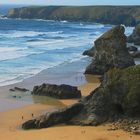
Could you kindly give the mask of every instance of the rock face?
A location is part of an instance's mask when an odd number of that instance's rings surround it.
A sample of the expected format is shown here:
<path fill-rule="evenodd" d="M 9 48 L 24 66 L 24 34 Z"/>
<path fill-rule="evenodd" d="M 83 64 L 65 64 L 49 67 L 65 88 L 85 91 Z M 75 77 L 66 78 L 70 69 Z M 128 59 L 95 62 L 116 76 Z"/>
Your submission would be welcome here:
<path fill-rule="evenodd" d="M 124 35 L 125 30 L 123 26 L 117 26 L 108 31 L 95 41 L 95 48 L 94 55 L 95 59 L 93 61 L 87 68 L 85 72 L 87 74 L 101 74 L 101 75 L 108 71 L 110 69 L 115 67 L 118 68 L 125 68 L 134 65 L 134 61 L 132 57 L 130 55 L 126 47 L 126 38 L 125 33 Z"/>
<path fill-rule="evenodd" d="M 44 115 L 36 119 L 32 120 L 30 120 L 24 123 L 22 126 L 23 129 L 27 129 L 40 128 L 46 128 L 57 124 L 69 122 L 68 121 L 71 119 L 80 112 L 83 108 L 83 104 L 79 103 L 77 103 L 73 105 L 65 108 L 61 109 L 51 112 L 46 113 L 46 115 Z"/>
<path fill-rule="evenodd" d="M 67 108 L 61 110 L 48 113 L 40 118 L 33 120 L 27 121 L 27 122 L 23 124 L 23 129 L 48 127 L 59 123 L 66 123 L 80 125 L 98 125 L 106 121 L 112 121 L 120 118 L 123 116 L 131 118 L 135 118 L 135 117 L 140 119 L 140 65 L 136 65 L 122 70 L 121 69 L 117 69 L 115 68 L 107 72 L 104 76 L 101 86 L 95 90 L 88 96 L 82 99 L 79 103 Z"/>
<path fill-rule="evenodd" d="M 127 39 L 128 42 L 130 43 L 134 43 L 136 45 L 140 45 L 140 24 L 138 24 L 133 31 L 133 32 Z"/>
<path fill-rule="evenodd" d="M 128 47 L 128 51 L 131 52 L 131 51 L 134 52 L 138 51 L 137 47 L 133 46 L 129 46 L 131 47 Z"/>
<path fill-rule="evenodd" d="M 133 58 L 140 58 L 140 51 L 135 51 L 137 52 L 132 52 L 131 55 Z"/>
<path fill-rule="evenodd" d="M 137 47 L 133 46 L 129 46 L 131 47 L 128 47 L 128 50 L 131 56 L 131 57 L 136 58 L 140 58 L 140 52 Z"/>
<path fill-rule="evenodd" d="M 47 84 L 43 84 L 40 86 L 35 86 L 33 89 L 32 93 L 33 95 L 46 96 L 52 97 L 60 99 L 67 99 L 76 98 L 80 98 L 81 96 L 81 92 L 76 88 L 78 87 L 75 87 L 67 85 L 57 85 Z"/>

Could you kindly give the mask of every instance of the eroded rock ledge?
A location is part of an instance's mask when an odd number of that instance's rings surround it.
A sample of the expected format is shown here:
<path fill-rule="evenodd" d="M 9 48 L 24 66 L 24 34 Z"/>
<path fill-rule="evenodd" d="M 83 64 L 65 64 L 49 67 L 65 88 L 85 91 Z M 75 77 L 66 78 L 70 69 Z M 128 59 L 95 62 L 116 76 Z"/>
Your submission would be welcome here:
<path fill-rule="evenodd" d="M 76 115 L 83 109 L 84 105 L 81 103 L 77 103 L 73 105 L 65 108 L 59 109 L 55 111 L 49 112 L 44 115 L 39 117 L 39 118 L 31 120 L 28 121 L 23 124 L 22 127 L 24 129 L 28 129 L 39 128 L 37 129 L 41 128 L 45 128 L 55 125 L 62 123 L 66 123 Z"/>

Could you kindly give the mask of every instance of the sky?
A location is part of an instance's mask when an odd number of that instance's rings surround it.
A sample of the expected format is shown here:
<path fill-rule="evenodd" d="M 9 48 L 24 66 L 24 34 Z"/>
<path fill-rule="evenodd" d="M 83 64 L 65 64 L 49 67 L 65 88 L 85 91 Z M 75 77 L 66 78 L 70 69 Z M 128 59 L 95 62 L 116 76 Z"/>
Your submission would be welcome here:
<path fill-rule="evenodd" d="M 38 5 L 140 5 L 140 0 L 0 0 L 0 4 L 23 4 Z"/>

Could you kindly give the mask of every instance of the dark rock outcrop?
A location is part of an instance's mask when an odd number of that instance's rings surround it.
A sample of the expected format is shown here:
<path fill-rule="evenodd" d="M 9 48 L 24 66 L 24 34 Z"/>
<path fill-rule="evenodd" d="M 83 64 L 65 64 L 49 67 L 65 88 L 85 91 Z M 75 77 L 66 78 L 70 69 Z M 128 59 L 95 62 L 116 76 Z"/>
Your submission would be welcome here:
<path fill-rule="evenodd" d="M 88 55 L 86 56 L 94 57 L 95 53 L 95 48 L 93 46 L 92 48 L 83 52 L 83 55 Z"/>
<path fill-rule="evenodd" d="M 83 104 L 81 103 L 77 103 L 73 105 L 65 108 L 60 109 L 55 111 L 49 112 L 42 116 L 36 119 L 32 120 L 30 120 L 24 123 L 22 126 L 23 129 L 28 129 L 41 128 L 45 128 L 55 125 L 62 123 L 66 123 L 76 115 L 83 109 Z"/>
<path fill-rule="evenodd" d="M 130 53 L 130 55 L 134 58 L 140 58 L 140 51 L 138 51 Z"/>
<path fill-rule="evenodd" d="M 134 65 L 134 61 L 132 57 L 130 55 L 127 49 L 126 44 L 126 38 L 125 33 L 124 35 L 125 30 L 123 26 L 117 26 L 108 31 L 95 41 L 95 45 L 94 58 L 95 58 L 92 62 L 87 68 L 85 72 L 87 74 L 97 74 L 101 75 L 108 71 L 110 69 L 115 67 L 118 68 L 125 68 Z"/>
<path fill-rule="evenodd" d="M 32 93 L 33 95 L 46 96 L 53 97 L 59 99 L 67 99 L 76 98 L 80 98 L 81 96 L 81 92 L 76 88 L 78 87 L 75 87 L 67 85 L 57 85 L 47 84 L 43 84 L 40 86 L 35 86 L 33 89 Z"/>
<path fill-rule="evenodd" d="M 136 65 L 125 69 L 117 69 L 115 68 L 109 71 L 104 75 L 103 80 L 101 85 L 88 96 L 82 99 L 81 99 L 80 103 L 79 103 L 67 108 L 49 113 L 37 119 L 31 120 L 24 123 L 22 127 L 25 129 L 36 128 L 48 127 L 59 123 L 66 123 L 78 125 L 98 125 L 106 121 L 113 121 L 123 117 L 124 115 L 124 118 L 135 118 L 140 119 L 140 65 Z"/>
<path fill-rule="evenodd" d="M 133 32 L 127 39 L 128 42 L 130 43 L 134 43 L 136 45 L 140 45 L 140 24 L 138 24 L 133 31 Z"/>
<path fill-rule="evenodd" d="M 25 88 L 15 87 L 13 88 L 15 89 L 9 89 L 9 90 L 14 92 L 15 91 L 25 92 L 29 91 L 29 90 Z"/>
<path fill-rule="evenodd" d="M 131 57 L 136 58 L 140 58 L 140 52 L 137 47 L 133 46 L 131 46 L 127 48 L 131 56 Z"/>
<path fill-rule="evenodd" d="M 138 51 L 137 47 L 133 46 L 129 46 L 131 47 L 128 47 L 128 51 L 130 52 L 134 52 Z"/>

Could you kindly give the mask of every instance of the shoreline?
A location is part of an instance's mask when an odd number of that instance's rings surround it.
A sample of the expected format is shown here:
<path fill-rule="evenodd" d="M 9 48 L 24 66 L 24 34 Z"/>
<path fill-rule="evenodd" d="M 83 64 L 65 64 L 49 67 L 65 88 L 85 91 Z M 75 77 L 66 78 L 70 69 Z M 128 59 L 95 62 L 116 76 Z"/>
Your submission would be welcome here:
<path fill-rule="evenodd" d="M 34 86 L 38 84 L 42 84 L 44 82 L 56 83 L 60 84 L 65 82 L 69 84 L 78 86 L 78 85 L 86 83 L 86 81 L 75 81 L 76 80 L 72 78 L 76 77 L 75 78 L 79 76 L 81 77 L 82 75 L 84 78 L 84 73 L 83 75 L 86 66 L 90 63 L 91 57 L 90 59 L 87 55 L 86 57 L 82 55 L 82 58 L 80 58 L 77 60 L 70 62 L 65 62 L 52 67 L 46 68 L 40 71 L 35 74 L 31 74 L 33 75 L 26 78 L 20 80 L 22 81 L 17 81 L 17 82 L 4 85 L 0 85 L 0 88 L 11 87 L 17 85 L 26 86 L 30 91 L 33 87 Z M 58 79 L 62 79 L 62 82 L 58 82 L 57 78 Z M 64 79 L 69 78 L 71 79 L 69 83 L 69 80 Z M 64 70 L 65 68 L 65 72 Z M 82 80 L 84 80 L 83 78 Z M 71 69 L 68 69 L 69 68 Z M 74 84 L 73 82 L 74 81 Z"/>
<path fill-rule="evenodd" d="M 41 104 L 54 105 L 52 104 L 59 105 L 61 104 L 58 100 L 47 97 L 44 98 L 39 96 L 32 96 L 30 93 L 32 90 L 34 86 L 44 84 L 42 83 L 56 84 L 58 85 L 63 84 L 67 84 L 73 86 L 81 86 L 87 83 L 90 83 L 91 81 L 90 76 L 86 75 L 83 74 L 84 70 L 82 70 L 84 66 L 83 64 L 86 62 L 79 64 L 79 61 L 77 61 L 73 63 L 69 63 L 63 66 L 63 65 L 58 66 L 54 68 L 51 68 L 43 70 L 37 74 L 20 82 L 13 84 L 8 85 L 0 87 L 0 102 L 2 107 L 0 108 L 0 112 L 3 111 L 7 111 L 13 109 L 20 108 L 18 107 L 23 107 L 27 105 L 40 103 Z M 13 91 L 9 91 L 15 87 L 24 88 L 29 89 L 29 92 Z M 71 67 L 72 64 L 72 69 L 69 70 L 65 72 L 65 71 L 62 70 L 67 67 Z M 76 70 L 79 66 L 81 69 L 81 70 Z M 59 68 L 59 71 L 56 71 L 56 68 Z M 78 67 L 74 64 L 78 64 Z M 81 67 L 82 64 L 83 66 Z"/>
<path fill-rule="evenodd" d="M 61 100 L 59 102 L 59 100 L 48 97 L 38 96 L 32 96 L 30 93 L 30 91 L 26 93 L 26 92 L 15 91 L 15 92 L 10 91 L 9 89 L 16 87 L 24 88 L 31 87 L 28 89 L 32 90 L 32 88 L 36 85 L 31 82 L 33 81 L 38 82 L 38 75 L 37 77 L 33 77 L 33 79 L 31 78 L 24 81 L 25 82 L 17 83 L 15 84 L 2 87 L 0 87 L 0 95 L 1 97 L 0 102 L 2 106 L 2 108 L 0 108 L 0 112 L 7 111 L 9 110 L 18 108 L 23 107 L 27 105 L 36 104 L 41 103 L 39 104 L 53 105 L 54 103 L 54 107 L 56 105 L 61 105 Z M 79 83 L 78 89 L 83 91 L 82 95 L 85 96 L 87 96 L 87 92 L 88 94 L 93 90 L 89 89 L 93 86 L 93 88 L 99 85 L 99 83 L 98 76 L 87 75 L 83 75 L 81 72 L 80 74 L 80 76 L 78 72 L 79 80 L 79 81 L 81 80 L 81 76 L 83 76 L 83 82 Z M 75 74 L 74 76 L 70 76 L 70 78 L 66 76 L 67 77 L 60 78 L 58 78 L 62 80 L 60 81 L 56 78 L 48 80 L 47 81 L 48 83 L 55 84 L 67 84 L 71 83 L 74 87 L 75 86 L 74 83 L 78 81 L 77 80 L 77 78 L 75 82 L 74 82 L 75 78 Z M 87 89 L 86 87 L 84 90 L 83 85 L 86 85 Z M 64 100 L 64 101 L 68 101 L 69 102 L 69 100 L 68 100 Z M 70 100 L 71 101 L 73 101 L 73 99 Z M 94 78 L 95 80 L 95 81 L 93 80 Z M 42 84 L 42 83 L 43 82 L 39 83 Z M 33 84 L 28 84 L 31 83 Z M 16 95 L 16 99 L 15 97 Z M 77 99 L 76 100 L 77 102 Z M 63 100 L 62 101 L 63 102 Z"/>

